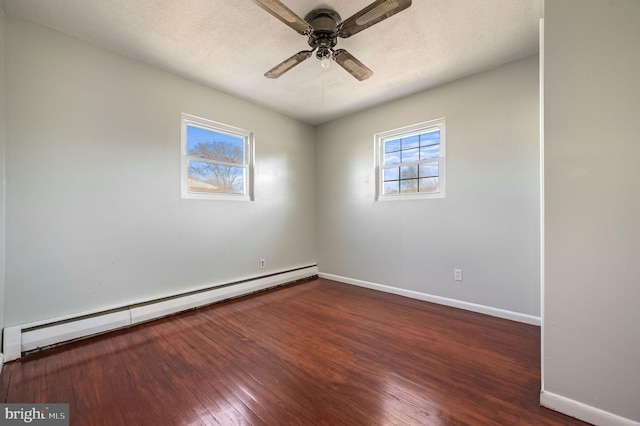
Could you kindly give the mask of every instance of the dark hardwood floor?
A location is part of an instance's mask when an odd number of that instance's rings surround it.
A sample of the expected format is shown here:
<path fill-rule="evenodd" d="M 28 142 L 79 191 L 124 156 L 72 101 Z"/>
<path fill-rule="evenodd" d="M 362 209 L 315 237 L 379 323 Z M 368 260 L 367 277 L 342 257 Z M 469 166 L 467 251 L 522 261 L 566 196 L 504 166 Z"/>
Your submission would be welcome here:
<path fill-rule="evenodd" d="M 321 279 L 315 279 L 174 316 L 37 353 L 5 365 L 0 380 L 0 399 L 5 402 L 70 403 L 71 425 L 185 425 L 189 424 L 266 425 L 581 425 L 587 424 L 539 406 L 540 374 L 540 328 Z"/>

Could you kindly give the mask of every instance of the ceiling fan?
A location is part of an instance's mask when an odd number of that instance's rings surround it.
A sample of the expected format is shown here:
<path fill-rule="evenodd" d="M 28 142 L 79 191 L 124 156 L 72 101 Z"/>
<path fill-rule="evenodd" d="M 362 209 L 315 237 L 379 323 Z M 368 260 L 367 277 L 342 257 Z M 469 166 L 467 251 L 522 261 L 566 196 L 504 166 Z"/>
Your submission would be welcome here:
<path fill-rule="evenodd" d="M 344 49 L 334 50 L 338 38 L 347 38 L 411 6 L 412 0 L 377 0 L 344 21 L 336 11 L 326 8 L 315 9 L 308 13 L 303 20 L 278 0 L 251 0 L 256 4 L 299 33 L 307 37 L 311 50 L 300 51 L 263 74 L 268 78 L 276 79 L 294 67 L 315 54 L 325 69 L 333 59 L 354 77 L 360 81 L 369 78 L 374 72 Z"/>

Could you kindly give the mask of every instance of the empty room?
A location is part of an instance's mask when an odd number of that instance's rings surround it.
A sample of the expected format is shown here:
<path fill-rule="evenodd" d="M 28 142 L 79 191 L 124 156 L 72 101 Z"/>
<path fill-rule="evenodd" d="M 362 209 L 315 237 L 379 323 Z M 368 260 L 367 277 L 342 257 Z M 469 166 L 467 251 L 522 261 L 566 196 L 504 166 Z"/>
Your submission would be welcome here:
<path fill-rule="evenodd" d="M 640 146 L 640 0 L 236 0 L 0 0 L 0 402 L 0 424 L 117 425 L 640 425 Z"/>

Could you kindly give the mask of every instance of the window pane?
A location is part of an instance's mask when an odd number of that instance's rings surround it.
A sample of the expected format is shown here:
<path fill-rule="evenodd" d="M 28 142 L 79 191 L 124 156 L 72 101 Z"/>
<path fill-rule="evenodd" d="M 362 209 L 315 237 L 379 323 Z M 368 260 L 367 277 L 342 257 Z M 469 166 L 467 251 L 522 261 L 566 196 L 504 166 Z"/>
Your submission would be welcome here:
<path fill-rule="evenodd" d="M 404 150 L 412 148 L 416 148 L 419 147 L 420 143 L 419 135 L 415 135 L 407 138 L 403 138 L 402 141 L 402 149 Z"/>
<path fill-rule="evenodd" d="M 400 151 L 395 151 L 397 152 L 386 153 L 385 155 L 384 164 L 387 165 L 399 164 L 401 161 L 401 156 Z"/>
<path fill-rule="evenodd" d="M 409 162 L 418 161 L 419 159 L 419 148 L 414 148 L 416 149 L 410 149 L 401 151 L 402 153 L 402 162 Z"/>
<path fill-rule="evenodd" d="M 196 161 L 189 161 L 188 176 L 188 186 L 190 191 L 214 193 L 219 193 L 244 194 L 244 168 Z"/>
<path fill-rule="evenodd" d="M 438 184 L 439 178 L 437 177 L 433 177 L 435 178 L 430 178 L 420 179 L 419 182 L 419 192 L 437 192 L 438 188 Z"/>
<path fill-rule="evenodd" d="M 244 155 L 244 138 L 221 133 L 192 126 L 187 126 L 187 155 L 194 156 L 201 158 L 233 163 L 242 164 Z"/>
<path fill-rule="evenodd" d="M 414 165 L 410 166 L 404 166 L 400 168 L 400 173 L 401 179 L 417 178 L 418 176 L 418 165 Z"/>
<path fill-rule="evenodd" d="M 384 182 L 384 194 L 398 194 L 399 192 L 399 181 L 392 181 L 388 182 Z"/>
<path fill-rule="evenodd" d="M 422 160 L 427 159 L 431 159 L 440 157 L 440 143 L 432 145 L 424 146 L 423 145 L 420 149 L 420 159 Z"/>
<path fill-rule="evenodd" d="M 439 176 L 439 163 L 437 162 L 430 162 L 432 163 L 428 163 L 422 164 L 420 166 L 420 176 L 421 178 L 428 177 L 435 177 Z"/>
<path fill-rule="evenodd" d="M 397 180 L 401 179 L 400 178 L 400 173 L 399 168 L 387 168 L 389 169 L 384 169 L 384 181 Z"/>
<path fill-rule="evenodd" d="M 404 180 L 400 181 L 401 185 L 401 193 L 413 193 L 418 192 L 418 179 L 412 179 L 408 180 Z"/>
<path fill-rule="evenodd" d="M 434 144 L 440 142 L 440 131 L 439 129 L 435 129 L 435 130 L 421 134 L 420 137 L 420 146 L 425 146 Z"/>
<path fill-rule="evenodd" d="M 395 140 L 384 141 L 384 152 L 387 153 L 391 152 L 398 151 L 401 149 L 401 142 L 400 138 Z"/>

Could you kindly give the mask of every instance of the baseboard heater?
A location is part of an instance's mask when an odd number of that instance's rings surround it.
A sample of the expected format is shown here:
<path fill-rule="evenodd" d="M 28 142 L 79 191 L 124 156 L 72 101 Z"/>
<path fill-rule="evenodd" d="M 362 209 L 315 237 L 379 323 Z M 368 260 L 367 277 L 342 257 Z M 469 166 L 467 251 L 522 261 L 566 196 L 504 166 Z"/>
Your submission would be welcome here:
<path fill-rule="evenodd" d="M 5 362 L 20 358 L 23 354 L 71 341 L 135 325 L 174 314 L 276 287 L 319 275 L 317 265 L 312 265 L 267 275 L 213 286 L 184 293 L 87 314 L 54 319 L 5 328 L 3 338 L 4 345 L 3 352 Z"/>

